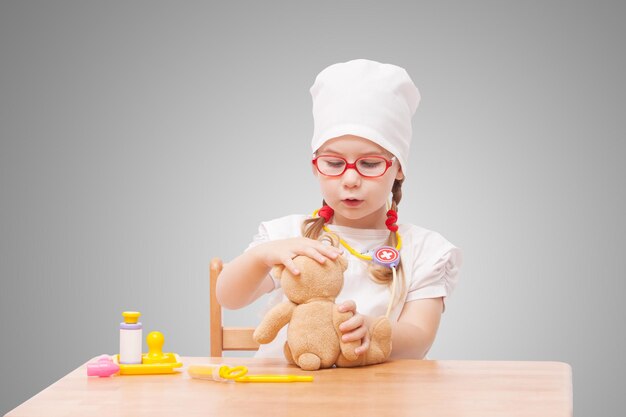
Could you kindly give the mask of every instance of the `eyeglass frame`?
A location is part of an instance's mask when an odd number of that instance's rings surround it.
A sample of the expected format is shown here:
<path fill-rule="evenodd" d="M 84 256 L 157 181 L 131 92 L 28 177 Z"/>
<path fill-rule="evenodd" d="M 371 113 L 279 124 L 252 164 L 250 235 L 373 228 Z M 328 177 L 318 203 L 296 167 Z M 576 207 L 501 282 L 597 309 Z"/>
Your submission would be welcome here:
<path fill-rule="evenodd" d="M 314 153 L 314 158 L 312 159 L 312 163 L 316 168 L 319 173 L 325 176 L 332 177 L 339 177 L 343 175 L 347 170 L 351 168 L 355 170 L 359 175 L 365 178 L 378 178 L 383 176 L 393 164 L 393 162 L 397 160 L 396 156 L 392 156 L 390 160 L 389 160 L 384 157 L 379 155 L 375 155 L 363 156 L 356 159 L 354 163 L 350 163 L 344 158 L 340 156 L 336 155 L 325 155 L 325 154 L 316 156 Z M 379 175 L 375 176 L 371 176 L 365 175 L 358 170 L 357 166 L 357 162 L 362 159 L 372 158 L 372 157 L 381 159 L 385 162 L 386 166 L 384 171 Z M 336 175 L 332 175 L 326 174 L 322 172 L 317 164 L 317 160 L 322 157 L 331 157 L 339 159 L 344 161 L 345 165 L 343 171 Z"/>

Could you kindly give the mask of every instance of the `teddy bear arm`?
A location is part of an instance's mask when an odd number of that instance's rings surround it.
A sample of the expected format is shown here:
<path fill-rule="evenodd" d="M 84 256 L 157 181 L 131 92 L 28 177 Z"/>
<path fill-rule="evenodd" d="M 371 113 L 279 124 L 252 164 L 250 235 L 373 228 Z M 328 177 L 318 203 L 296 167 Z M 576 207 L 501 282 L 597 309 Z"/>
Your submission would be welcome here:
<path fill-rule="evenodd" d="M 296 305 L 291 302 L 284 302 L 272 308 L 265 316 L 254 332 L 253 337 L 256 342 L 263 344 L 270 343 L 276 336 L 282 327 L 284 327 L 291 319 Z"/>
<path fill-rule="evenodd" d="M 358 355 L 355 353 L 355 349 L 361 344 L 360 341 L 356 341 L 346 342 L 342 341 L 342 333 L 339 329 L 339 326 L 344 322 L 353 316 L 353 312 L 339 312 L 338 308 L 336 305 L 333 310 L 333 322 L 335 329 L 337 335 L 339 339 L 340 349 L 342 354 L 349 360 L 356 360 Z"/>

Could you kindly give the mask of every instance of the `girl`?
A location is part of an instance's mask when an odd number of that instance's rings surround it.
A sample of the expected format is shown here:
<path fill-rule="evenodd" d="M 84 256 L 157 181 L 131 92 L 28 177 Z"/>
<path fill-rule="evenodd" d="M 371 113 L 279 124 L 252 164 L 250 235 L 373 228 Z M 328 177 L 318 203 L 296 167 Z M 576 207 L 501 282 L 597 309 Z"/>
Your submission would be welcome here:
<path fill-rule="evenodd" d="M 261 223 L 258 234 L 245 252 L 224 266 L 217 283 L 217 297 L 222 306 L 232 309 L 244 307 L 266 293 L 274 291 L 276 295 L 270 303 L 280 302 L 283 296 L 279 281 L 272 275 L 271 268 L 281 264 L 295 274 L 299 274 L 292 260 L 295 256 L 306 255 L 321 263 L 339 256 L 347 256 L 349 265 L 344 275 L 344 286 L 337 300 L 340 310 L 353 312 L 353 316 L 340 326 L 345 341 L 362 341 L 355 353 L 362 354 L 369 348 L 369 325 L 376 317 L 387 314 L 392 323 L 392 357 L 424 358 L 434 341 L 445 306 L 443 300 L 455 288 L 457 272 L 461 264 L 461 251 L 437 233 L 412 224 L 396 224 L 398 207 L 402 196 L 402 184 L 407 173 L 407 160 L 412 133 L 411 120 L 420 100 L 419 92 L 405 70 L 398 66 L 362 59 L 332 65 L 320 72 L 310 90 L 313 100 L 314 132 L 312 143 L 312 171 L 319 181 L 323 198 L 322 207 L 309 215 L 292 215 Z M 272 343 L 260 347 L 256 357 L 282 357 L 286 334 L 286 326 Z M 374 253 L 383 246 L 394 248 L 400 256 L 399 263 L 392 268 L 387 264 L 376 263 Z M 325 231 L 334 233 L 342 239 L 343 249 L 326 246 L 316 239 Z"/>

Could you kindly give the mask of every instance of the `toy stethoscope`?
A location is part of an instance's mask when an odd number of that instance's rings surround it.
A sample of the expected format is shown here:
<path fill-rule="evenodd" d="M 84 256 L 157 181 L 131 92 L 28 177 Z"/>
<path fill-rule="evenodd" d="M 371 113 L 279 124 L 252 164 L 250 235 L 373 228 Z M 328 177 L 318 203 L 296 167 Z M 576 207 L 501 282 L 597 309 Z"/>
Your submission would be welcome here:
<path fill-rule="evenodd" d="M 338 237 L 340 244 L 345 247 L 351 254 L 360 259 L 373 262 L 379 265 L 390 268 L 392 271 L 391 296 L 385 316 L 389 317 L 395 296 L 397 277 L 397 273 L 396 268 L 400 261 L 400 254 L 399 252 L 402 246 L 402 240 L 399 231 L 396 231 L 397 244 L 395 248 L 388 246 L 383 246 L 371 251 L 372 255 L 368 255 L 360 253 L 353 248 L 344 240 L 334 232 L 328 229 L 327 225 L 323 225 L 323 230 Z M 313 212 L 313 217 L 317 216 L 319 209 Z"/>

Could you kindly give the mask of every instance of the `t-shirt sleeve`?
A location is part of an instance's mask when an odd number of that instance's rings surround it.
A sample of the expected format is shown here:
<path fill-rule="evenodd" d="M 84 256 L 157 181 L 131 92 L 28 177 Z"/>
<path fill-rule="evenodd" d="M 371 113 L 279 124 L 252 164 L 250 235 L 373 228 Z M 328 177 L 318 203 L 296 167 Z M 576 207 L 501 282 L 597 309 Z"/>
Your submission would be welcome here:
<path fill-rule="evenodd" d="M 263 222 L 259 225 L 257 233 L 253 236 L 253 239 L 245 250 L 246 251 L 262 243 L 267 242 L 270 240 L 269 233 L 266 226 L 265 222 Z"/>
<path fill-rule="evenodd" d="M 457 285 L 459 269 L 462 263 L 462 253 L 460 249 L 456 247 L 439 235 L 434 235 L 436 236 L 426 241 L 412 267 L 410 281 L 406 301 L 410 301 L 427 298 L 448 297 L 453 291 Z"/>
<path fill-rule="evenodd" d="M 254 235 L 253 239 L 245 250 L 244 252 L 249 250 L 254 247 L 262 243 L 267 242 L 271 240 L 266 222 L 263 222 L 259 225 L 257 233 Z M 272 280 L 274 284 L 274 289 L 280 288 L 280 281 L 273 275 L 273 271 L 271 269 L 269 275 Z"/>

